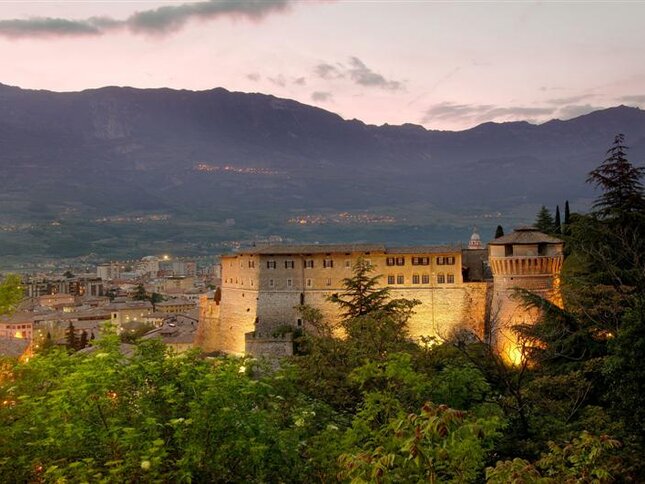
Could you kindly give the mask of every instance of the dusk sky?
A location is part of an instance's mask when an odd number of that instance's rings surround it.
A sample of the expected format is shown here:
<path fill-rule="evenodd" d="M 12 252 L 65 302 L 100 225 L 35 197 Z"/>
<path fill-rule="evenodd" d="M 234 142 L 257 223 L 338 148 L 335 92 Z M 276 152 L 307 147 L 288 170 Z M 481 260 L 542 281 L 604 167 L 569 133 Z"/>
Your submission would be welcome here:
<path fill-rule="evenodd" d="M 567 119 L 600 108 L 622 104 L 645 107 L 645 2 L 486 2 L 360 1 L 218 0 L 194 3 L 146 1 L 83 1 L 57 2 L 6 1 L 0 4 L 0 82 L 27 88 L 67 91 L 113 85 L 141 87 L 166 87 L 199 90 L 221 87 L 234 91 L 259 92 L 290 98 L 333 111 L 348 119 L 357 118 L 373 124 L 417 123 L 433 129 L 462 129 L 487 121 Z"/>

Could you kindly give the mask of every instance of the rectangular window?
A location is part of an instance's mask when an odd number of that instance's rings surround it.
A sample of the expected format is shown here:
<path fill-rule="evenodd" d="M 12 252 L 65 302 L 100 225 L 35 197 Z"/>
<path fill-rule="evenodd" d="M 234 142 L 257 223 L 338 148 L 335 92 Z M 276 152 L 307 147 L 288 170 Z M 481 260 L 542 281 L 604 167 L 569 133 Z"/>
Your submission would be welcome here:
<path fill-rule="evenodd" d="M 323 262 L 323 268 L 333 268 L 333 260 L 331 259 L 324 259 Z"/>
<path fill-rule="evenodd" d="M 430 282 L 430 276 L 427 274 L 423 274 L 422 277 L 422 284 L 429 284 Z"/>
<path fill-rule="evenodd" d="M 436 260 L 436 264 L 439 265 L 445 265 L 445 257 L 437 257 Z"/>
<path fill-rule="evenodd" d="M 304 262 L 304 267 L 307 268 L 313 268 L 314 266 L 314 260 L 312 259 L 306 259 Z"/>
<path fill-rule="evenodd" d="M 412 265 L 429 265 L 429 257 L 413 257 L 412 260 Z"/>
<path fill-rule="evenodd" d="M 412 283 L 415 284 L 419 284 L 420 282 L 420 276 L 417 274 L 413 274 L 412 279 Z"/>
<path fill-rule="evenodd" d="M 250 268 L 254 268 L 255 266 L 255 261 L 253 260 L 249 260 L 248 263 L 248 267 Z"/>
<path fill-rule="evenodd" d="M 285 268 L 288 269 L 293 269 L 295 266 L 295 262 L 292 260 L 285 260 L 284 263 Z"/>
<path fill-rule="evenodd" d="M 449 257 L 445 257 L 446 265 L 454 265 L 455 263 L 455 257 L 453 256 Z"/>
<path fill-rule="evenodd" d="M 437 277 L 437 283 L 440 284 L 444 284 L 445 282 L 445 275 L 443 274 L 438 274 Z"/>
<path fill-rule="evenodd" d="M 287 279 L 287 287 L 292 287 L 293 283 L 292 279 Z"/>
<path fill-rule="evenodd" d="M 402 275 L 397 275 L 396 282 L 397 280 L 397 284 L 404 284 L 404 276 Z"/>
<path fill-rule="evenodd" d="M 455 274 L 447 274 L 447 283 L 452 284 L 455 282 L 454 275 Z"/>
<path fill-rule="evenodd" d="M 267 269 L 276 269 L 277 265 L 275 260 L 268 260 L 267 263 Z"/>
<path fill-rule="evenodd" d="M 312 287 L 312 279 L 308 278 L 307 280 L 306 278 L 306 286 L 308 287 Z"/>
<path fill-rule="evenodd" d="M 389 266 L 394 266 L 395 264 L 395 258 L 393 257 L 387 257 L 386 260 L 386 265 Z"/>
<path fill-rule="evenodd" d="M 332 279 L 331 278 L 327 278 L 326 283 L 327 286 L 331 286 L 332 282 Z"/>
<path fill-rule="evenodd" d="M 396 260 L 396 265 L 399 266 L 404 266 L 405 262 L 405 258 L 403 257 L 397 257 Z"/>
<path fill-rule="evenodd" d="M 270 287 L 274 287 L 274 279 L 269 279 L 269 285 Z"/>
<path fill-rule="evenodd" d="M 388 275 L 387 278 L 387 282 L 389 285 L 393 285 L 395 282 L 395 276 L 393 275 Z"/>
<path fill-rule="evenodd" d="M 345 268 L 351 268 L 352 264 L 351 266 L 351 260 L 347 259 L 345 261 Z"/>

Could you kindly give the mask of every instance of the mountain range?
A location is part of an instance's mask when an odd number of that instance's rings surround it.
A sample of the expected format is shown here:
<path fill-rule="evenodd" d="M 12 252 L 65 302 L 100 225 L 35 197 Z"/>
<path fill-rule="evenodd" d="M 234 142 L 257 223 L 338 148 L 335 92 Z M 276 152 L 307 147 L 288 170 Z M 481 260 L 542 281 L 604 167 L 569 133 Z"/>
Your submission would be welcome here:
<path fill-rule="evenodd" d="M 431 131 L 415 124 L 376 126 L 344 119 L 333 112 L 264 94 L 231 92 L 221 88 L 203 91 L 109 87 L 70 93 L 28 90 L 0 84 L 0 254 L 6 257 L 95 255 L 108 258 L 125 250 L 141 253 L 164 249 L 203 254 L 231 241 L 277 233 L 301 240 L 348 239 L 372 240 L 397 234 L 399 242 L 437 241 L 462 237 L 475 225 L 488 229 L 500 222 L 511 224 L 533 217 L 536 206 L 562 204 L 566 198 L 583 210 L 594 195 L 585 181 L 588 172 L 602 161 L 616 133 L 625 133 L 630 158 L 636 165 L 645 160 L 645 111 L 621 105 L 564 121 L 554 120 L 536 126 L 527 122 L 486 123 L 464 131 Z"/>

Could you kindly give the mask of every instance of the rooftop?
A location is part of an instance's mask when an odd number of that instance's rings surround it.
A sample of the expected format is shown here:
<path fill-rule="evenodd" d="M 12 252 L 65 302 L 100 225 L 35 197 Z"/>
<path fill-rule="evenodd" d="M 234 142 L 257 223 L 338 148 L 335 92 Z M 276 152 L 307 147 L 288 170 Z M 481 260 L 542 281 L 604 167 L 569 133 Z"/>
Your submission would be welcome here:
<path fill-rule="evenodd" d="M 489 242 L 489 245 L 500 245 L 513 244 L 517 245 L 526 244 L 537 244 L 541 243 L 562 244 L 565 242 L 564 241 L 555 237 L 543 233 L 534 227 L 524 226 L 516 229 L 510 234 L 500 237 Z"/>
<path fill-rule="evenodd" d="M 420 246 L 398 247 L 387 247 L 382 244 L 303 244 L 301 245 L 274 245 L 249 248 L 240 250 L 238 254 L 228 254 L 231 255 L 245 254 L 252 255 L 281 255 L 304 254 L 349 253 L 364 253 L 411 254 L 443 253 L 461 251 L 461 245 L 436 245 Z"/>

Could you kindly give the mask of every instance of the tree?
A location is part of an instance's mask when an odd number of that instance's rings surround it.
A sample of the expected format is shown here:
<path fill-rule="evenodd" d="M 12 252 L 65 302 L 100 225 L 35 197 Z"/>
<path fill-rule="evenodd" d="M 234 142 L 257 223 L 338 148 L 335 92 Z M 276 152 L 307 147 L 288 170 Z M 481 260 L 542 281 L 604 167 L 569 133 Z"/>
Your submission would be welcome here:
<path fill-rule="evenodd" d="M 557 205 L 556 208 L 554 223 L 554 231 L 557 235 L 558 234 L 562 232 L 562 227 L 560 213 L 559 205 Z"/>
<path fill-rule="evenodd" d="M 645 167 L 635 167 L 627 160 L 626 153 L 628 148 L 624 144 L 624 134 L 619 134 L 615 137 L 613 145 L 607 152 L 607 157 L 599 167 L 590 172 L 587 181 L 602 190 L 602 194 L 595 201 L 593 207 L 597 215 L 601 218 L 620 218 L 630 214 L 642 214 L 645 209 L 645 199 L 641 179 L 645 173 Z"/>
<path fill-rule="evenodd" d="M 68 279 L 74 277 L 74 274 L 69 270 L 68 270 L 63 273 L 64 277 Z"/>
<path fill-rule="evenodd" d="M 41 351 L 45 352 L 52 348 L 54 345 L 52 338 L 51 333 L 48 331 L 46 336 L 42 343 L 41 347 Z"/>
<path fill-rule="evenodd" d="M 155 292 L 152 292 L 149 297 L 149 301 L 150 301 L 153 307 L 153 312 L 156 311 L 156 304 L 163 301 L 164 300 L 163 296 L 159 293 Z"/>
<path fill-rule="evenodd" d="M 84 329 L 81 334 L 80 339 L 78 345 L 78 349 L 82 349 L 88 346 L 88 334 Z"/>
<path fill-rule="evenodd" d="M 503 236 L 504 235 L 504 231 L 502 226 L 500 225 L 498 225 L 496 229 L 494 238 L 497 239 Z"/>
<path fill-rule="evenodd" d="M 8 274 L 0 285 L 0 315 L 11 313 L 17 306 L 23 297 L 23 290 L 21 286 L 21 277 L 15 274 Z"/>
<path fill-rule="evenodd" d="M 554 230 L 554 221 L 553 217 L 548 209 L 543 205 L 540 209 L 537 215 L 536 220 L 534 224 L 535 228 L 544 233 L 551 234 Z"/>
<path fill-rule="evenodd" d="M 143 301 L 148 300 L 148 296 L 144 286 L 142 285 L 144 284 L 138 284 L 132 297 L 135 300 Z"/>
<path fill-rule="evenodd" d="M 569 202 L 567 199 L 565 202 L 564 217 L 564 221 L 562 227 L 562 234 L 565 235 L 569 235 L 570 233 L 569 227 L 571 223 L 571 216 L 570 211 Z"/>
<path fill-rule="evenodd" d="M 66 346 L 69 351 L 76 351 L 78 348 L 78 341 L 75 328 L 72 322 L 70 320 L 68 327 L 66 331 Z"/>
<path fill-rule="evenodd" d="M 345 289 L 342 294 L 334 294 L 329 297 L 329 301 L 338 304 L 341 308 L 343 319 L 347 321 L 355 318 L 378 312 L 385 314 L 408 317 L 412 308 L 420 302 L 403 299 L 391 299 L 389 287 L 378 287 L 378 281 L 383 276 L 379 275 L 372 276 L 373 266 L 363 258 L 359 258 L 353 268 L 353 277 L 345 278 L 342 282 Z"/>

